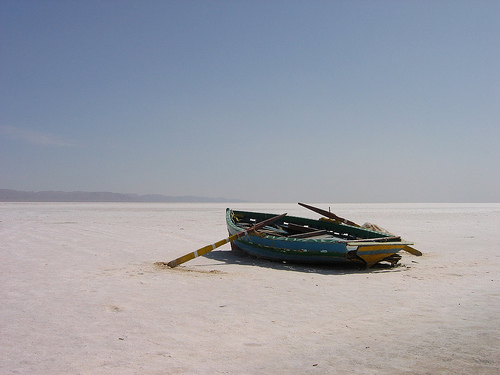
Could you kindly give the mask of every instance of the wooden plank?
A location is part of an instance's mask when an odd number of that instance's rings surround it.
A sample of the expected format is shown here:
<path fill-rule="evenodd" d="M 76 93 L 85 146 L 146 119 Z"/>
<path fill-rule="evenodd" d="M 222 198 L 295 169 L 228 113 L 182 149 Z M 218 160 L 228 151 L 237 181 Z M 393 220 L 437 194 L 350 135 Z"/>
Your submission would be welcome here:
<path fill-rule="evenodd" d="M 371 238 L 367 239 L 351 240 L 346 241 L 348 242 L 378 242 L 397 241 L 401 241 L 401 237 L 393 236 L 395 237 L 387 237 Z"/>
<path fill-rule="evenodd" d="M 318 230 L 318 229 L 310 227 L 292 223 L 288 223 L 287 226 L 288 229 L 299 232 L 304 233 L 306 233 Z"/>
<path fill-rule="evenodd" d="M 328 231 L 326 230 L 316 230 L 314 231 L 302 233 L 297 234 L 288 236 L 288 238 L 307 238 L 328 234 Z"/>

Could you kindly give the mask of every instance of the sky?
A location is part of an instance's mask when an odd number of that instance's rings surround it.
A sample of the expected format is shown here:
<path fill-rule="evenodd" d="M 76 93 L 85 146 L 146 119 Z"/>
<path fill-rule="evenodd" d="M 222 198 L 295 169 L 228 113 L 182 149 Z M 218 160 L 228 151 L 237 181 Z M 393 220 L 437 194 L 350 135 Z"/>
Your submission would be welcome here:
<path fill-rule="evenodd" d="M 500 202 L 500 1 L 314 1 L 243 0 L 223 1 L 110 1 L 1 0 L 0 11 L 0 188 L 30 191 L 103 191 L 126 193 L 220 197 L 258 202 L 472 202 Z"/>

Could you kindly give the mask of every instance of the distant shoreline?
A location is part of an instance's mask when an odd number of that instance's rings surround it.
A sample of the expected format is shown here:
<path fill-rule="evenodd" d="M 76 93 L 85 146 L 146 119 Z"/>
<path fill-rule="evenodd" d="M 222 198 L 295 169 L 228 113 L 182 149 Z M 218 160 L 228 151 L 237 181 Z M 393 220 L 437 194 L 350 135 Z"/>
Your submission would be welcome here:
<path fill-rule="evenodd" d="M 149 194 L 145 195 L 104 192 L 95 192 L 75 191 L 71 192 L 55 191 L 21 191 L 9 189 L 0 189 L 0 202 L 104 202 L 137 202 L 166 203 L 170 202 L 185 203 L 193 202 L 202 203 L 244 203 L 244 200 L 230 199 L 219 197 L 215 198 L 191 196 L 168 196 L 156 194 Z"/>

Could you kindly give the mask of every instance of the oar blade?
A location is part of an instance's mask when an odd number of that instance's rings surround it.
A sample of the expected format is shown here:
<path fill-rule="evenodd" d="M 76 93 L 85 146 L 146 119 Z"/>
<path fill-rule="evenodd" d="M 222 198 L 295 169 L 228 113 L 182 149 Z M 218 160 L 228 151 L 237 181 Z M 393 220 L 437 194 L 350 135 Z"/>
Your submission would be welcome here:
<path fill-rule="evenodd" d="M 221 246 L 232 241 L 237 238 L 237 235 L 234 235 L 219 241 L 213 244 L 205 246 L 193 252 L 187 254 L 178 258 L 167 263 L 168 266 L 172 268 L 200 256 L 204 255 Z"/>
<path fill-rule="evenodd" d="M 252 227 L 246 230 L 237 233 L 227 238 L 214 243 L 210 245 L 205 246 L 195 251 L 175 259 L 167 263 L 169 267 L 173 268 L 181 264 L 200 256 L 204 255 L 221 246 L 225 244 L 233 241 L 245 235 L 249 232 L 254 231 L 260 228 L 273 222 L 278 220 L 286 215 L 288 215 L 286 213 L 278 215 L 262 221 L 258 223 Z"/>
<path fill-rule="evenodd" d="M 406 246 L 402 249 L 405 251 L 416 256 L 422 256 L 423 254 L 423 253 L 416 249 L 410 246 Z"/>

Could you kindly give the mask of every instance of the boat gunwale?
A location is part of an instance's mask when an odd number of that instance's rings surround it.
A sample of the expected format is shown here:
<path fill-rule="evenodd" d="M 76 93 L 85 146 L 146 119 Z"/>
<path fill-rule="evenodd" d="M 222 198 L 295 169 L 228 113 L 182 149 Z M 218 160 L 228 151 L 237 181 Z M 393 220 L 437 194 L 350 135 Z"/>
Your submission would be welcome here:
<path fill-rule="evenodd" d="M 363 232 L 375 236 L 356 240 L 343 239 L 339 237 L 329 238 L 291 238 L 284 236 L 274 235 L 263 233 L 258 233 L 258 237 L 296 243 L 325 243 L 332 244 L 339 243 L 347 245 L 365 246 L 377 244 L 396 245 L 411 245 L 414 243 L 400 240 L 398 241 L 383 241 L 384 238 L 391 238 L 395 236 L 384 233 L 375 231 L 361 227 L 357 227 L 342 223 L 336 223 L 325 220 L 313 219 L 287 215 L 279 221 L 286 221 L 286 219 L 298 219 L 299 222 L 305 221 L 313 223 L 318 223 L 320 227 L 332 230 L 329 226 L 336 226 L 345 229 L 354 230 L 354 232 Z M 234 230 L 239 231 L 245 230 L 234 223 L 233 217 L 234 213 L 250 214 L 245 216 L 251 216 L 251 214 L 257 214 L 257 216 L 262 216 L 264 219 L 268 217 L 277 216 L 273 214 L 248 211 L 235 210 L 227 208 L 226 213 L 226 221 L 228 225 L 231 225 Z M 380 238 L 380 242 L 372 241 L 362 241 L 365 240 L 373 239 L 376 238 Z M 247 236 L 257 236 L 254 234 L 248 233 Z M 346 233 L 352 234 L 347 231 Z"/>

